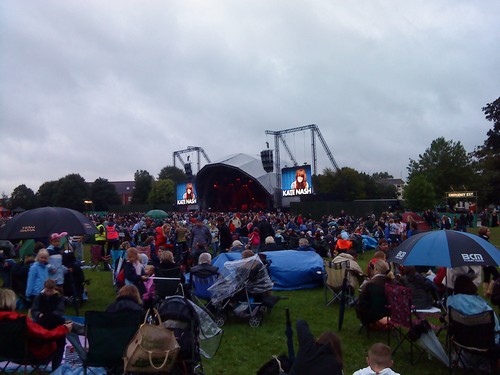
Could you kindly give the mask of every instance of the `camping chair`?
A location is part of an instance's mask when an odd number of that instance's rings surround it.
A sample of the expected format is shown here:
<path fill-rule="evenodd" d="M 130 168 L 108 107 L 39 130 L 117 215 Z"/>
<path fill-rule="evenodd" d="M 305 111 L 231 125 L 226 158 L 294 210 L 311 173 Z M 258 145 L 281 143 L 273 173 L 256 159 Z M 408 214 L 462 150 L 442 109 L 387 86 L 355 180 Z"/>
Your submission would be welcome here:
<path fill-rule="evenodd" d="M 26 317 L 22 316 L 14 320 L 9 320 L 0 322 L 0 362 L 3 362 L 0 373 L 14 373 L 18 372 L 19 368 L 24 367 L 24 374 L 28 373 L 28 366 L 31 367 L 29 373 L 42 373 L 50 362 L 50 357 L 45 360 L 40 360 L 33 357 L 29 351 L 28 347 L 27 326 Z M 15 369 L 8 368 L 11 363 L 16 365 Z"/>
<path fill-rule="evenodd" d="M 116 313 L 92 311 L 85 312 L 85 347 L 82 346 L 77 335 L 72 333 L 68 334 L 67 338 L 74 347 L 78 355 L 81 360 L 85 375 L 89 367 L 105 367 L 109 372 L 116 370 L 123 373 L 123 353 L 134 336 L 143 320 L 142 312 L 136 311 L 129 311 Z"/>
<path fill-rule="evenodd" d="M 155 275 L 153 278 L 155 289 L 156 298 L 159 300 L 163 300 L 167 297 L 172 296 L 178 294 L 184 294 L 183 291 L 181 281 L 181 268 L 179 267 L 169 269 L 163 269 L 155 268 Z"/>
<path fill-rule="evenodd" d="M 490 373 L 497 374 L 498 369 L 496 363 L 500 355 L 500 353 L 495 343 L 495 326 L 494 311 L 492 310 L 472 315 L 466 315 L 451 307 L 449 307 L 448 315 L 449 319 L 449 328 L 448 332 L 449 344 L 449 356 L 451 360 L 450 365 L 450 374 L 454 373 L 455 369 L 460 366 L 474 370 L 479 370 L 477 364 L 471 366 L 467 364 L 466 353 L 485 358 L 490 361 Z M 455 354 L 454 359 L 452 355 L 453 350 Z"/>
<path fill-rule="evenodd" d="M 219 275 L 213 275 L 202 277 L 192 273 L 190 275 L 191 293 L 193 301 L 201 307 L 205 309 L 209 306 L 211 298 L 211 294 L 208 290 L 215 282 Z"/>
<path fill-rule="evenodd" d="M 126 257 L 126 250 L 120 250 L 122 249 L 116 250 L 117 249 L 113 249 L 110 251 L 111 257 L 111 262 L 112 262 L 111 266 L 113 270 L 116 270 L 118 260 Z"/>
<path fill-rule="evenodd" d="M 90 249 L 91 257 L 91 263 L 92 271 L 97 270 L 95 269 L 100 270 L 98 268 L 101 263 L 103 264 L 103 269 L 105 269 L 109 266 L 107 263 L 109 259 L 109 256 L 102 256 L 102 246 L 98 245 L 92 245 Z"/>
<path fill-rule="evenodd" d="M 346 285 L 345 296 L 347 305 L 354 301 L 354 290 L 347 282 L 350 264 L 348 260 L 337 263 L 333 263 L 333 261 L 325 261 L 325 270 L 324 293 L 324 297 L 325 305 L 328 306 L 336 301 L 341 301 L 342 290 L 342 286 Z M 333 295 L 328 296 L 330 291 Z"/>
<path fill-rule="evenodd" d="M 413 358 L 413 352 L 414 344 L 413 340 L 409 334 L 413 327 L 420 323 L 420 319 L 416 314 L 415 308 L 412 304 L 412 289 L 399 285 L 387 283 L 385 285 L 385 292 L 388 305 L 389 313 L 387 326 L 388 330 L 388 345 L 390 345 L 391 332 L 395 332 L 398 340 L 398 342 L 392 353 L 394 354 L 404 343 L 406 341 L 408 341 L 410 345 L 410 360 L 412 364 L 414 363 Z"/>

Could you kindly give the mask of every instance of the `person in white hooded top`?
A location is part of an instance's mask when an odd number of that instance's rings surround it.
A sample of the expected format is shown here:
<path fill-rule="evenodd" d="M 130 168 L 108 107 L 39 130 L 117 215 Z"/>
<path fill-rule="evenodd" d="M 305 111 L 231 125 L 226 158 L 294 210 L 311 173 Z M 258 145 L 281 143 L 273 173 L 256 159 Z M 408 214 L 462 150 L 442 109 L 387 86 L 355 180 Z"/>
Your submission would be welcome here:
<path fill-rule="evenodd" d="M 392 351 L 390 347 L 382 343 L 374 343 L 370 348 L 368 352 L 366 359 L 368 367 L 355 371 L 352 375 L 400 375 L 392 370 L 391 368 L 393 364 L 392 355 L 391 356 Z"/>

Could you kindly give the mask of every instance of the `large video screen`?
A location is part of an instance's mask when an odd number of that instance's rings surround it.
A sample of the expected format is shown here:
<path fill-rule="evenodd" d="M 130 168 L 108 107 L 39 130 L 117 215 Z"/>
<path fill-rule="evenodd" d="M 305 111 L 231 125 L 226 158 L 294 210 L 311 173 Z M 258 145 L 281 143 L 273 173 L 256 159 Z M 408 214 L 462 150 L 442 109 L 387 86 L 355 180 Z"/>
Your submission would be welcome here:
<path fill-rule="evenodd" d="M 187 182 L 185 183 L 181 183 L 177 185 L 176 189 L 177 205 L 184 205 L 195 204 L 197 203 L 196 194 L 195 184 L 191 182 Z"/>
<path fill-rule="evenodd" d="M 288 168 L 282 168 L 282 191 L 283 197 L 287 197 L 301 195 L 312 194 L 311 169 L 311 165 L 304 165 Z"/>

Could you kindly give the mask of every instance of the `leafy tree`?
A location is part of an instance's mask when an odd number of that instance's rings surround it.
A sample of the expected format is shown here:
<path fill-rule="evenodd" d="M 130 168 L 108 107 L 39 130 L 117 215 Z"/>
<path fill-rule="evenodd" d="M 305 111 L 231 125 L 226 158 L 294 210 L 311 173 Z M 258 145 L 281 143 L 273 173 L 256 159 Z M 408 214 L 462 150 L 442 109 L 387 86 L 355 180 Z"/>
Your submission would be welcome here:
<path fill-rule="evenodd" d="M 148 203 L 153 204 L 174 204 L 176 199 L 175 192 L 175 185 L 173 180 L 169 179 L 160 179 L 160 180 L 153 182 L 152 188 L 149 194 L 148 199 Z"/>
<path fill-rule="evenodd" d="M 482 175 L 482 180 L 479 188 L 481 191 L 480 197 L 486 204 L 491 203 L 498 203 L 498 193 L 500 190 L 500 97 L 482 108 L 487 120 L 493 122 L 493 128 L 487 132 L 487 138 L 482 146 L 477 147 L 473 154 L 477 160 L 476 167 Z"/>
<path fill-rule="evenodd" d="M 375 180 L 381 180 L 393 178 L 394 177 L 387 172 L 375 172 L 377 173 L 373 173 L 372 178 Z"/>
<path fill-rule="evenodd" d="M 71 174 L 59 179 L 56 192 L 53 197 L 54 206 L 70 208 L 75 210 L 82 211 L 85 209 L 84 204 L 84 200 L 88 198 L 88 187 L 85 179 L 78 174 Z"/>
<path fill-rule="evenodd" d="M 37 206 L 40 207 L 55 206 L 54 197 L 57 191 L 58 185 L 58 181 L 49 181 L 43 183 L 39 188 L 38 192 L 36 193 L 37 201 Z"/>
<path fill-rule="evenodd" d="M 36 197 L 34 191 L 23 184 L 16 187 L 13 191 L 10 198 L 10 209 L 14 209 L 18 207 L 21 207 L 27 210 L 31 209 L 36 207 Z"/>
<path fill-rule="evenodd" d="M 158 180 L 167 180 L 169 179 L 173 181 L 174 185 L 176 185 L 182 182 L 186 181 L 187 177 L 184 171 L 174 166 L 165 166 L 160 172 L 158 176 Z"/>
<path fill-rule="evenodd" d="M 383 180 L 375 179 L 371 176 L 365 173 L 359 172 L 351 168 L 345 167 L 336 172 L 330 169 L 325 169 L 322 175 L 313 176 L 313 183 L 316 193 L 334 200 L 346 201 L 350 201 L 358 199 L 391 199 L 397 197 L 396 188 L 392 185 Z"/>
<path fill-rule="evenodd" d="M 422 175 L 434 188 L 436 199 L 440 199 L 444 197 L 446 191 L 448 191 L 453 187 L 471 186 L 474 181 L 474 171 L 471 160 L 461 142 L 448 141 L 441 137 L 432 141 L 431 145 L 424 153 L 419 155 L 419 160 L 417 161 L 411 159 L 408 168 L 410 182 L 415 175 Z"/>
<path fill-rule="evenodd" d="M 131 204 L 142 204 L 146 203 L 149 194 L 151 190 L 154 179 L 152 175 L 145 170 L 137 170 L 134 175 L 135 184 L 135 188 L 132 195 L 132 199 Z"/>
<path fill-rule="evenodd" d="M 120 197 L 116 190 L 115 186 L 106 179 L 102 178 L 98 178 L 93 183 L 90 188 L 90 198 L 93 203 L 94 209 L 98 211 L 108 211 L 109 207 L 113 205 L 119 205 L 121 202 Z"/>
<path fill-rule="evenodd" d="M 405 201 L 405 207 L 409 208 L 415 211 L 420 211 L 434 207 L 436 201 L 436 197 L 433 185 L 429 182 L 427 178 L 423 175 L 414 175 L 405 188 L 403 194 Z"/>

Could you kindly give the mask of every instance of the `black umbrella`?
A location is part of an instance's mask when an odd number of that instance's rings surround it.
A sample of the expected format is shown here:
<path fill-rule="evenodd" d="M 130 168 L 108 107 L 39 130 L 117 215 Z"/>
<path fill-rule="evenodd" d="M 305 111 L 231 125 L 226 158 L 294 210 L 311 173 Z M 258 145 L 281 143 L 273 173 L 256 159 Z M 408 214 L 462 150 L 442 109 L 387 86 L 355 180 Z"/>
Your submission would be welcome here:
<path fill-rule="evenodd" d="M 420 233 L 410 237 L 397 247 L 391 250 L 387 260 L 393 262 L 403 265 L 412 266 L 438 266 L 450 268 L 464 266 L 486 266 L 490 265 L 495 266 L 500 265 L 500 251 L 492 244 L 480 237 L 471 233 L 449 230 L 440 230 Z"/>
<path fill-rule="evenodd" d="M 99 233 L 92 221 L 80 212 L 71 209 L 59 207 L 44 207 L 26 211 L 17 215 L 7 222 L 0 232 L 0 239 L 23 239 L 44 238 L 49 236 L 53 233 L 66 232 L 70 235 L 86 235 Z"/>
<path fill-rule="evenodd" d="M 291 323 L 289 310 L 290 309 L 286 308 L 286 328 L 285 333 L 287 337 L 288 357 L 290 361 L 290 365 L 292 365 L 294 361 L 295 357 L 294 345 L 293 340 L 293 331 Z"/>

